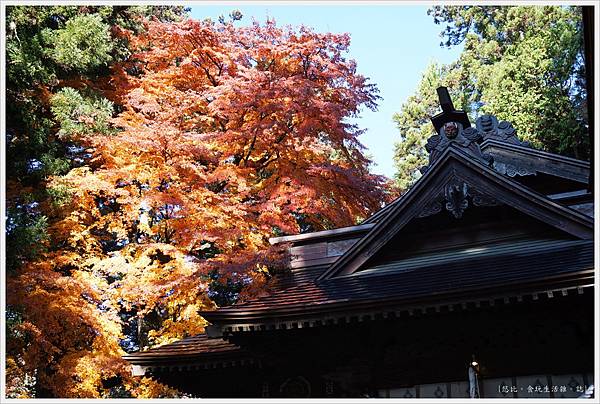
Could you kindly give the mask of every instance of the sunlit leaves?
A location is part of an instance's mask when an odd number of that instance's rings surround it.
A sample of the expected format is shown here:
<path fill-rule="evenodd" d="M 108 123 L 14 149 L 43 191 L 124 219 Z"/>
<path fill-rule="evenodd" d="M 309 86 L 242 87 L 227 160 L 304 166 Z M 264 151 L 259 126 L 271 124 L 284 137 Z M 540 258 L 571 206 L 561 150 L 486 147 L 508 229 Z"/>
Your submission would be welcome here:
<path fill-rule="evenodd" d="M 110 26 L 103 22 L 101 16 L 97 14 L 90 15 L 79 15 L 67 21 L 64 28 L 56 30 L 47 30 L 43 32 L 46 43 L 51 43 L 55 46 L 47 51 L 48 55 L 58 63 L 69 69 L 80 70 L 86 70 L 107 64 L 111 59 L 112 43 L 110 40 Z"/>
<path fill-rule="evenodd" d="M 91 94 L 85 96 L 75 89 L 67 87 L 62 89 L 53 96 L 51 100 L 51 111 L 60 126 L 58 133 L 59 138 L 72 140 L 77 139 L 83 136 L 98 133 L 110 133 L 109 120 L 111 119 L 113 110 L 113 104 L 104 98 Z"/>
<path fill-rule="evenodd" d="M 115 29 L 132 44 L 132 58 L 110 66 L 111 76 L 95 82 L 73 80 L 49 97 L 56 133 L 79 160 L 67 172 L 45 177 L 48 249 L 42 257 L 26 264 L 12 282 L 21 291 L 11 298 L 26 313 L 22 327 L 30 342 L 21 349 L 29 371 L 37 370 L 41 384 L 54 395 L 89 397 L 106 396 L 110 379 L 136 397 L 170 396 L 174 393 L 150 380 L 133 380 L 121 355 L 127 350 L 143 349 L 202 332 L 207 322 L 197 313 L 265 293 L 270 276 L 284 269 L 286 257 L 282 248 L 269 245 L 271 236 L 351 225 L 380 208 L 391 193 L 385 178 L 369 173 L 370 164 L 358 139 L 360 128 L 346 123 L 346 118 L 358 115 L 362 107 L 375 108 L 377 89 L 358 73 L 354 62 L 346 59 L 349 35 L 319 34 L 307 28 L 280 28 L 272 21 L 247 27 L 186 20 L 178 23 L 147 21 L 144 30 Z M 81 88 L 94 87 L 95 94 Z"/>
<path fill-rule="evenodd" d="M 113 105 L 102 97 L 112 92 L 103 87 L 110 62 L 128 57 L 128 30 L 143 31 L 144 15 L 156 14 L 162 20 L 180 19 L 181 7 L 42 6 L 7 6 L 6 125 L 7 159 L 6 163 L 7 245 L 7 296 L 11 313 L 16 313 L 18 318 L 7 334 L 7 370 L 11 373 L 6 385 L 10 396 L 33 396 L 94 397 L 131 394 L 138 384 L 130 380 L 128 367 L 120 358 L 119 339 L 123 338 L 119 306 L 112 301 L 114 294 L 103 274 L 92 269 L 94 263 L 102 258 L 104 248 L 114 243 L 101 226 L 113 231 L 118 227 L 100 223 L 100 229 L 89 226 L 100 213 L 79 210 L 79 203 L 94 205 L 94 197 L 80 198 L 68 183 L 70 177 L 62 178 L 71 168 L 89 165 L 90 150 L 80 145 L 86 137 L 111 131 L 109 121 L 113 113 Z M 119 392 L 108 386 L 107 380 L 118 380 Z"/>

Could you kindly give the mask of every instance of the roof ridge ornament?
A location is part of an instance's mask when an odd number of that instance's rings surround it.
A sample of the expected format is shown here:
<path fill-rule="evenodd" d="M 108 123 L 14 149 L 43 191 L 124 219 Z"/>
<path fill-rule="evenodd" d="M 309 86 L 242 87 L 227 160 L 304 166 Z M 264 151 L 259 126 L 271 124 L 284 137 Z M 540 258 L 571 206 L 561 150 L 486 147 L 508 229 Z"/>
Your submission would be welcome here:
<path fill-rule="evenodd" d="M 470 155 L 484 164 L 491 167 L 494 159 L 489 155 L 482 153 L 479 143 L 483 141 L 482 133 L 477 129 L 472 127 L 466 112 L 459 110 L 455 110 L 450 96 L 446 87 L 438 87 L 437 92 L 443 112 L 439 113 L 430 119 L 435 128 L 437 133 L 428 139 L 425 147 L 429 154 L 429 164 L 421 168 L 421 173 L 425 173 L 450 145 L 456 145 L 464 149 Z"/>
<path fill-rule="evenodd" d="M 456 110 L 453 104 L 452 100 L 446 87 L 441 86 L 436 89 L 442 110 L 442 112 L 437 114 L 431 118 L 432 123 L 437 133 L 440 133 L 441 128 L 448 122 L 453 122 L 460 123 L 465 128 L 471 127 L 470 121 L 466 112 L 461 110 Z"/>
<path fill-rule="evenodd" d="M 519 140 L 516 130 L 510 122 L 503 120 L 499 122 L 496 116 L 490 114 L 486 114 L 479 117 L 476 121 L 476 128 L 481 134 L 484 140 L 491 139 L 500 141 L 506 143 L 527 147 L 532 147 L 529 142 Z"/>

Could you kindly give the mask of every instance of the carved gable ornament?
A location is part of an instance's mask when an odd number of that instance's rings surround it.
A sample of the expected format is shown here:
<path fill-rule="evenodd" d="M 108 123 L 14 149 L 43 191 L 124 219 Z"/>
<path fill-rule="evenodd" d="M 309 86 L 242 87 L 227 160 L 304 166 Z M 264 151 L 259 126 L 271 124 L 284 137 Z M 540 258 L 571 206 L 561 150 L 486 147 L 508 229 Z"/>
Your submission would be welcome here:
<path fill-rule="evenodd" d="M 472 204 L 474 206 L 497 206 L 502 203 L 492 196 L 482 191 L 478 188 L 463 181 L 457 178 L 451 178 L 444 186 L 442 191 L 429 203 L 425 206 L 416 217 L 422 218 L 440 213 L 444 209 L 451 213 L 456 219 L 460 219 L 463 215 L 464 211 Z"/>
<path fill-rule="evenodd" d="M 536 173 L 524 167 L 518 167 L 506 163 L 494 161 L 494 157 L 481 151 L 480 144 L 484 141 L 489 139 L 524 147 L 530 147 L 529 142 L 523 142 L 518 139 L 516 130 L 509 121 L 499 121 L 495 116 L 487 114 L 480 116 L 477 120 L 473 128 L 465 111 L 455 110 L 452 101 L 446 88 L 440 86 L 437 90 L 443 111 L 430 119 L 438 133 L 428 139 L 425 147 L 429 155 L 429 164 L 421 168 L 421 173 L 425 174 L 442 155 L 446 149 L 453 145 L 464 151 L 472 158 L 487 166 L 493 167 L 496 171 L 513 178 L 516 175 L 531 175 Z M 494 198 L 460 181 L 451 181 L 444 186 L 444 191 L 421 211 L 418 217 L 424 217 L 439 213 L 444 208 L 456 218 L 461 218 L 465 210 L 469 205 L 469 200 L 476 206 L 492 206 L 500 204 Z"/>
<path fill-rule="evenodd" d="M 448 91 L 446 87 L 438 87 L 437 91 L 440 102 L 442 108 L 442 112 L 432 117 L 431 121 L 437 133 L 428 139 L 425 147 L 429 154 L 429 164 L 421 169 L 421 173 L 425 173 L 439 158 L 450 145 L 456 145 L 463 149 L 475 159 L 486 165 L 492 165 L 493 159 L 488 155 L 484 155 L 480 149 L 479 145 L 483 140 L 482 132 L 476 128 L 472 128 L 470 121 L 466 112 L 455 109 Z M 488 125 L 492 131 L 494 121 L 492 119 L 492 124 Z"/>
<path fill-rule="evenodd" d="M 525 147 L 531 147 L 529 142 L 519 140 L 517 136 L 517 132 L 510 122 L 506 121 L 499 121 L 494 115 L 483 115 L 477 119 L 476 124 L 477 130 L 481 133 L 483 141 L 488 140 L 493 140 L 513 145 Z M 493 161 L 493 167 L 496 171 L 501 173 L 510 177 L 532 175 L 536 175 L 536 171 L 525 164 L 517 164 L 497 161 Z"/>

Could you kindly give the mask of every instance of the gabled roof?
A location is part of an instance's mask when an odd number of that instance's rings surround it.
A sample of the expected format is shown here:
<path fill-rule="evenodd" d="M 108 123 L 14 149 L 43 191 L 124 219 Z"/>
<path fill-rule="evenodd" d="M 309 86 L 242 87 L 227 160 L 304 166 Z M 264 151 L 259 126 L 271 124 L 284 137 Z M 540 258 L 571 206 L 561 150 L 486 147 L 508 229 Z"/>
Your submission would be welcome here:
<path fill-rule="evenodd" d="M 445 307 L 451 310 L 458 305 L 501 300 L 505 303 L 528 296 L 535 300 L 538 294 L 567 296 L 569 290 L 576 289 L 580 292 L 593 284 L 593 218 L 566 206 L 563 200 L 566 195 L 544 195 L 521 183 L 512 174 L 492 165 L 495 155 L 483 154 L 478 142 L 482 140 L 481 132 L 473 128 L 459 129 L 458 133 L 449 138 L 444 130 L 429 139 L 427 149 L 430 154 L 430 164 L 422 170 L 423 175 L 410 191 L 375 214 L 362 225 L 308 235 L 290 236 L 272 241 L 300 243 L 292 248 L 309 249 L 313 254 L 334 238 L 353 234 L 351 244 L 342 255 L 318 265 L 293 267 L 288 275 L 282 275 L 269 295 L 215 311 L 199 313 L 225 332 L 308 327 L 359 318 Z M 535 173 L 549 171 L 542 161 L 549 161 L 551 175 L 562 167 L 585 174 L 587 163 L 531 149 L 518 140 L 511 125 L 504 122 L 498 125 L 501 131 L 483 133 L 499 137 L 485 140 L 486 148 L 498 144 L 496 151 L 516 150 L 517 160 L 536 167 L 535 172 L 515 173 L 536 179 Z M 415 250 L 397 251 L 397 247 L 384 248 L 401 240 L 424 240 L 428 233 L 413 233 L 420 228 L 431 228 L 433 235 L 443 235 Z M 476 210 L 448 232 L 435 232 L 435 224 L 453 222 L 451 216 L 439 215 L 444 209 L 459 220 L 466 209 Z M 459 229 L 477 232 L 485 228 L 476 246 L 454 238 Z M 490 212 L 500 215 L 515 215 L 507 221 L 485 219 Z M 497 162 L 504 164 L 512 162 L 509 155 L 499 155 Z M 584 181 L 567 173 L 565 179 L 579 183 Z M 482 223 L 473 222 L 474 218 L 484 219 Z"/>
<path fill-rule="evenodd" d="M 409 192 L 387 209 L 385 216 L 378 218 L 377 224 L 316 280 L 320 281 L 355 272 L 370 258 L 385 246 L 389 240 L 401 231 L 412 219 L 440 211 L 445 203 L 447 209 L 460 216 L 469 203 L 466 199 L 467 194 L 473 197 L 473 203 L 506 204 L 530 216 L 580 239 L 593 239 L 593 220 L 585 215 L 565 207 L 501 174 L 473 158 L 459 147 L 451 143 Z"/>
<path fill-rule="evenodd" d="M 313 233 L 273 238 L 270 243 L 289 242 L 297 248 L 312 248 L 342 241 L 353 241 L 351 247 L 314 265 L 306 265 L 277 276 L 270 294 L 239 304 L 201 313 L 225 338 L 210 338 L 203 334 L 165 346 L 126 356 L 128 361 L 140 368 L 202 367 L 255 360 L 248 352 L 226 340 L 228 333 L 310 327 L 431 312 L 469 310 L 472 306 L 519 303 L 526 299 L 559 298 L 592 290 L 595 275 L 594 264 L 593 219 L 558 202 L 576 202 L 584 196 L 579 192 L 543 195 L 516 181 L 512 176 L 544 173 L 579 183 L 586 183 L 589 167 L 588 163 L 524 147 L 509 122 L 498 122 L 488 118 L 494 129 L 485 131 L 483 119 L 477 123 L 486 137 L 480 149 L 481 134 L 474 128 L 460 129 L 457 137 L 447 137 L 443 129 L 429 141 L 430 163 L 424 174 L 410 191 L 375 214 L 361 225 Z M 382 250 L 415 219 L 435 215 L 445 209 L 458 219 L 472 205 L 481 206 L 507 205 L 499 208 L 512 212 L 507 206 L 518 211 L 519 225 L 524 215 L 533 218 L 529 224 L 541 222 L 558 230 L 550 233 L 542 225 L 543 234 L 533 232 L 528 227 L 523 238 L 498 238 L 477 247 L 453 244 L 452 249 L 435 248 L 404 256 L 379 255 L 377 260 L 370 259 Z M 483 154 L 482 149 L 494 155 Z"/>

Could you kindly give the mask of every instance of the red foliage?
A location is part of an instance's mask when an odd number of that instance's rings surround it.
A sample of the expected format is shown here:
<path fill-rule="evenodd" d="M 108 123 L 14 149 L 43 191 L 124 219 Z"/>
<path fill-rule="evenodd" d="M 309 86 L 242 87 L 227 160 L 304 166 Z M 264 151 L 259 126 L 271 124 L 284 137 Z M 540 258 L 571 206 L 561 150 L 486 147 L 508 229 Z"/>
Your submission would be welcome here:
<path fill-rule="evenodd" d="M 65 176 L 52 179 L 49 187 L 68 187 L 73 200 L 55 211 L 49 227 L 52 249 L 40 262 L 30 263 L 12 283 L 19 294 L 11 294 L 12 304 L 24 305 L 27 318 L 23 330 L 33 341 L 25 347 L 31 367 L 37 369 L 45 385 L 59 396 L 99 397 L 102 380 L 119 374 L 126 383 L 133 383 L 120 356 L 124 353 L 118 344 L 123 324 L 118 313 L 133 312 L 141 320 L 151 313 L 161 313 L 162 323 L 150 333 L 150 344 L 162 343 L 200 332 L 205 323 L 196 311 L 214 307 L 207 294 L 207 273 L 214 271 L 251 282 L 241 297 L 260 292 L 267 273 L 282 267 L 282 253 L 268 244 L 268 238 L 281 233 L 297 233 L 305 229 L 319 230 L 351 225 L 375 212 L 390 195 L 386 178 L 368 173 L 369 162 L 357 137 L 362 132 L 346 120 L 357 115 L 361 107 L 375 108 L 376 88 L 356 72 L 355 62 L 345 58 L 350 36 L 317 33 L 305 28 L 279 28 L 274 22 L 242 28 L 189 20 L 179 23 L 150 22 L 145 35 L 136 38 L 125 32 L 140 50 L 126 63 L 114 66 L 111 80 L 99 84 L 104 95 L 123 107 L 112 123 L 120 131 L 111 135 L 95 134 L 83 140 L 94 156 L 89 166 L 73 169 Z M 135 390 L 149 396 L 160 389 L 155 385 Z M 118 248 L 106 249 L 109 241 L 121 242 Z"/>

